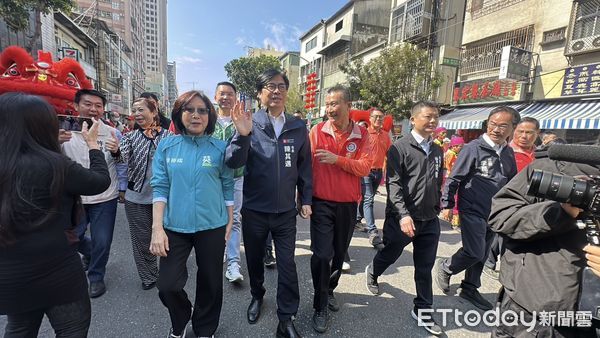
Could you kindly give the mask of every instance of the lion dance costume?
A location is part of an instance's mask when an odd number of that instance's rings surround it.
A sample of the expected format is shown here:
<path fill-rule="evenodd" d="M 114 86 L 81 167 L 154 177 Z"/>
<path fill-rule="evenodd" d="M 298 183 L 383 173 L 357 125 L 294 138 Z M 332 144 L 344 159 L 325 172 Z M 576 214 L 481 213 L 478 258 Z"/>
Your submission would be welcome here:
<path fill-rule="evenodd" d="M 75 93 L 80 89 L 93 89 L 92 84 L 87 80 L 84 70 L 76 60 L 67 58 L 53 63 L 51 52 L 38 51 L 38 58 L 36 62 L 23 48 L 15 46 L 8 46 L 0 55 L 0 94 L 8 92 L 22 92 L 40 96 L 47 100 L 56 110 L 57 114 L 78 116 L 73 104 Z"/>

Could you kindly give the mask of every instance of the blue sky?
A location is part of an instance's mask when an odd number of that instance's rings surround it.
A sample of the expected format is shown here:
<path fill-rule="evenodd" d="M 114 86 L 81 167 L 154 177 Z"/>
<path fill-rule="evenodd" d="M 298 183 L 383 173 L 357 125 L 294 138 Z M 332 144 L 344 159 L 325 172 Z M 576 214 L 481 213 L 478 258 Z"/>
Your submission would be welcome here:
<path fill-rule="evenodd" d="M 203 90 L 212 100 L 216 83 L 227 79 L 224 65 L 231 60 L 246 55 L 246 46 L 265 48 L 268 44 L 278 50 L 289 51 L 300 51 L 299 37 L 322 19 L 327 19 L 345 4 L 348 0 L 305 0 L 301 1 L 279 0 L 231 0 L 227 2 L 199 0 L 169 0 L 168 5 L 168 61 L 177 61 L 177 80 L 180 93 L 193 88 Z"/>

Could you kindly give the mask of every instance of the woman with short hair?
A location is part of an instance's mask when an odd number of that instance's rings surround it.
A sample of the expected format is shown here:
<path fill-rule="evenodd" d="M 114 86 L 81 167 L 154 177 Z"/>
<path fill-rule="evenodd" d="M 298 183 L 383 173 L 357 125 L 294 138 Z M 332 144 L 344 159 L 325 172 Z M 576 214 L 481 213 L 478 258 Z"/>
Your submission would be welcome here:
<path fill-rule="evenodd" d="M 150 245 L 152 230 L 152 189 L 150 182 L 152 175 L 152 162 L 157 146 L 162 139 L 170 135 L 168 131 L 160 126 L 158 109 L 154 102 L 145 98 L 138 98 L 132 103 L 131 114 L 139 128 L 123 135 L 120 144 L 120 154 L 119 161 L 127 164 L 128 172 L 128 185 L 125 194 L 125 210 L 129 225 L 134 259 L 138 273 L 142 283 L 142 290 L 153 289 L 158 278 L 158 266 L 157 257 L 150 252 Z"/>
<path fill-rule="evenodd" d="M 226 241 L 229 237 L 233 221 L 233 171 L 224 164 L 227 142 L 211 137 L 217 120 L 217 114 L 208 97 L 197 91 L 190 91 L 181 95 L 175 102 L 172 114 L 173 122 L 178 135 L 164 139 L 157 148 L 153 162 L 153 176 L 151 183 L 153 190 L 153 216 L 151 252 L 160 257 L 158 286 L 160 299 L 169 311 L 171 322 L 170 337 L 185 337 L 190 317 L 195 336 L 209 337 L 213 335 L 218 326 L 222 304 L 223 285 L 222 260 Z M 183 288 L 188 277 L 186 263 L 192 248 L 194 248 L 197 269 L 195 298 L 193 306 Z"/>

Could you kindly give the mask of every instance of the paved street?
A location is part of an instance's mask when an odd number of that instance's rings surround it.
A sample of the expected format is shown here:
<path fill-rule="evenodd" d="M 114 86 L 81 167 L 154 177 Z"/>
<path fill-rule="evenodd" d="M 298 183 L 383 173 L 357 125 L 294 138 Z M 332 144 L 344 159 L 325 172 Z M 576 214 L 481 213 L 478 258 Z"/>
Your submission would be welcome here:
<path fill-rule="evenodd" d="M 350 249 L 352 271 L 342 276 L 337 292 L 337 299 L 343 305 L 340 311 L 332 314 L 329 331 L 321 337 L 427 337 L 426 331 L 416 325 L 410 314 L 415 293 L 412 262 L 412 246 L 408 247 L 398 261 L 379 279 L 382 295 L 376 297 L 368 294 L 364 284 L 364 269 L 376 253 L 369 244 L 366 234 L 355 234 Z M 116 227 L 111 255 L 107 270 L 106 280 L 108 292 L 100 298 L 92 300 L 92 322 L 89 337 L 165 337 L 170 327 L 167 310 L 160 303 L 156 289 L 143 292 L 133 261 L 128 227 L 122 205 L 119 205 Z M 248 279 L 239 286 L 233 286 L 224 280 L 224 298 L 220 324 L 216 337 L 269 337 L 274 335 L 277 322 L 275 293 L 277 270 L 266 270 L 265 281 L 267 292 L 262 315 L 257 325 L 249 325 L 246 320 L 246 309 L 250 299 Z M 307 337 L 317 337 L 310 324 L 312 313 L 312 282 L 310 274 L 310 240 L 308 222 L 298 217 L 296 260 L 300 283 L 301 300 L 296 324 L 300 332 Z M 438 256 L 447 257 L 460 248 L 460 234 L 452 230 L 448 224 L 443 224 Z M 450 319 L 444 330 L 448 337 L 474 337 L 489 336 L 490 330 L 482 325 L 475 327 L 459 327 Z M 445 296 L 434 286 L 434 307 L 439 308 L 456 307 L 464 312 L 475 308 L 458 296 Z M 481 292 L 489 301 L 493 302 L 500 284 L 483 275 Z M 377 225 L 380 229 L 383 223 L 384 196 L 378 194 L 376 206 Z M 193 266 L 194 259 L 190 258 L 188 265 L 191 275 L 186 287 L 191 298 L 194 294 L 195 270 Z M 52 331 L 46 320 L 40 332 L 40 337 L 53 337 Z M 453 277 L 452 292 L 456 292 L 461 277 Z M 4 327 L 6 321 L 5 317 L 0 317 L 0 327 Z M 245 278 L 245 258 L 242 258 Z M 441 320 L 441 314 L 436 317 Z"/>

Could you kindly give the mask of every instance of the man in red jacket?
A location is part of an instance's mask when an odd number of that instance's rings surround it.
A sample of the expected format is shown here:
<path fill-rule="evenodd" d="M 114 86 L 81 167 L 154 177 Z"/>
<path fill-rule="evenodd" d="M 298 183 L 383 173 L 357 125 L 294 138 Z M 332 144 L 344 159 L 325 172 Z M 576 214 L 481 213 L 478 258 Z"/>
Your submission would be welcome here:
<path fill-rule="evenodd" d="M 328 120 L 313 127 L 310 134 L 313 176 L 313 200 L 310 226 L 312 251 L 311 268 L 314 290 L 313 307 L 315 311 L 312 320 L 315 331 L 322 333 L 328 329 L 328 310 L 339 311 L 339 306 L 333 294 L 341 275 L 342 265 L 350 243 L 356 218 L 357 205 L 361 198 L 360 178 L 368 174 L 371 166 L 369 138 L 368 131 L 350 120 L 349 113 L 351 106 L 349 90 L 339 84 L 327 90 L 325 103 Z"/>

